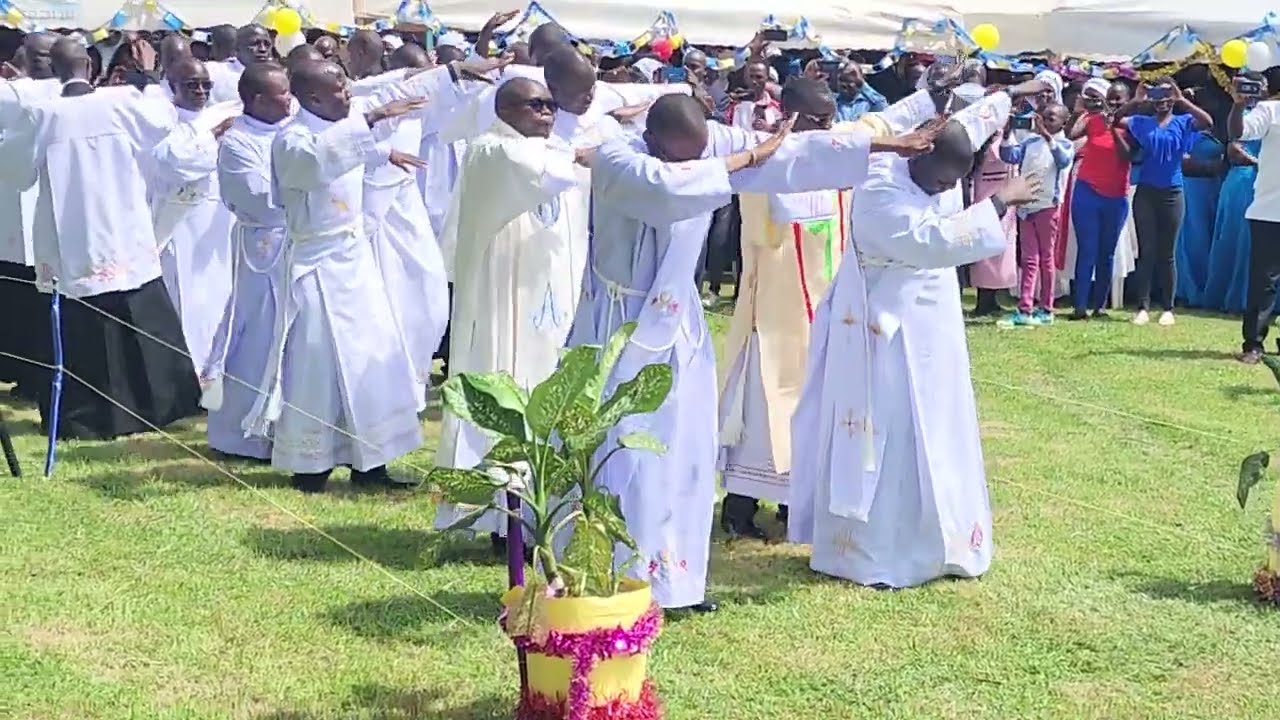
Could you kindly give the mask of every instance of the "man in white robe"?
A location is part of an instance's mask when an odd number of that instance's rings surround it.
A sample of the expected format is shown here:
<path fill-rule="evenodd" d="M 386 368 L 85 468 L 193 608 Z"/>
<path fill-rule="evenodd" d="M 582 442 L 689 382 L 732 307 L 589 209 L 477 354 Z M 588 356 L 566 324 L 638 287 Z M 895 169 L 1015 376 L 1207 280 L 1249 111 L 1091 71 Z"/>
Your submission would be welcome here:
<path fill-rule="evenodd" d="M 215 333 L 231 296 L 234 255 L 230 236 L 235 217 L 222 205 L 216 174 L 219 140 L 242 109 L 238 102 L 207 106 L 212 83 L 204 64 L 189 55 L 170 62 L 164 77 L 178 114 L 179 124 L 152 152 L 150 171 L 153 219 L 165 284 L 180 319 L 195 373 L 203 377 L 209 368 Z"/>
<path fill-rule="evenodd" d="M 202 404 L 209 412 L 207 426 L 209 448 L 224 455 L 266 462 L 272 457 L 270 438 L 249 435 L 242 427 L 258 398 L 258 386 L 266 370 L 274 332 L 277 307 L 282 307 L 285 288 L 285 213 L 272 198 L 271 149 L 277 133 L 292 119 L 294 102 L 284 68 L 272 63 L 260 63 L 246 70 L 239 81 L 243 111 L 222 138 L 218 148 L 217 177 L 222 202 L 236 219 L 231 238 L 234 255 L 231 301 L 225 306 L 201 383 L 204 389 Z"/>
<path fill-rule="evenodd" d="M 295 487 L 305 492 L 322 492 L 334 467 L 351 466 L 355 484 L 394 485 L 385 465 L 422 444 L 417 414 L 425 405 L 425 391 L 415 372 L 362 223 L 365 165 L 390 162 L 409 172 L 419 161 L 400 153 L 375 138 L 374 126 L 420 109 L 426 97 L 444 94 L 448 85 L 456 82 L 457 69 L 451 66 L 434 69 L 378 89 L 377 98 L 389 103 L 362 113 L 354 111 L 347 77 L 338 66 L 329 62 L 298 65 L 291 73 L 291 90 L 301 106 L 297 118 L 274 139 L 272 154 L 274 196 L 287 218 L 286 283 L 283 307 L 277 307 L 273 343 L 259 397 L 244 426 L 249 433 L 273 439 L 272 466 L 293 473 Z"/>
<path fill-rule="evenodd" d="M 1007 208 L 1033 199 L 1036 179 L 1016 178 L 986 201 L 964 208 L 958 181 L 972 169 L 973 153 L 1006 124 L 1011 104 L 1010 93 L 997 92 L 955 114 L 937 138 L 934 152 L 909 161 L 885 156 L 873 159 L 867 181 L 856 191 L 851 221 L 856 257 L 847 257 L 814 319 L 805 387 L 792 422 L 793 460 L 789 538 L 813 546 L 812 569 L 869 586 L 910 587 L 947 575 L 977 577 L 988 569 L 992 551 L 991 518 L 955 267 L 1003 253 L 1007 239 L 999 219 Z M 1018 97 L 1038 91 L 1042 84 L 1034 81 L 1011 89 Z"/>
<path fill-rule="evenodd" d="M 0 332 L 0 351 L 42 362 L 49 360 L 48 307 L 34 285 L 33 226 L 38 189 L 33 185 L 23 190 L 11 182 L 0 181 L 0 307 L 5 308 L 4 332 Z M 50 50 L 58 36 L 48 33 L 32 33 L 23 38 L 22 55 L 19 69 L 26 74 L 12 80 L 0 82 L 0 167 L 22 162 L 31 149 L 19 141 L 6 142 L 6 130 L 15 127 L 30 105 L 58 96 L 63 86 L 51 67 Z M 35 400 L 38 387 L 44 384 L 48 372 L 36 365 L 6 357 L 0 357 L 0 382 L 15 382 L 18 395 Z"/>
<path fill-rule="evenodd" d="M 214 86 L 210 98 L 213 103 L 235 101 L 239 99 L 238 87 L 239 79 L 246 68 L 259 63 L 270 62 L 272 58 L 273 41 L 269 31 L 260 25 L 250 24 L 236 30 L 234 41 L 234 56 L 222 61 L 211 61 L 207 66 Z"/>
<path fill-rule="evenodd" d="M 64 362 L 69 376 L 63 392 L 58 433 L 59 437 L 105 439 L 148 430 L 195 414 L 199 391 L 194 373 L 184 352 L 180 323 L 164 289 L 149 208 L 142 161 L 178 122 L 172 104 L 150 98 L 132 87 L 94 89 L 87 82 L 92 67 L 85 47 L 72 38 L 61 38 L 50 51 L 54 68 L 64 80 L 63 96 L 33 105 L 15 127 L 6 128 L 6 141 L 28 142 L 29 157 L 0 167 L 21 188 L 39 185 L 33 231 L 37 284 L 43 292 L 55 291 L 69 298 L 61 304 Z M 41 417 L 47 424 L 53 421 L 48 395 L 41 394 Z"/>
<path fill-rule="evenodd" d="M 522 78 L 504 84 L 496 95 L 498 122 L 490 131 L 470 141 L 456 192 L 456 212 L 447 219 L 447 231 L 455 240 L 456 255 L 449 259 L 456 290 L 450 352 L 450 372 L 507 372 L 529 389 L 546 379 L 555 369 L 569 333 L 581 287 L 581 272 L 586 251 L 584 217 L 570 213 L 564 198 L 578 184 L 575 162 L 577 151 L 551 133 L 556 108 L 548 90 L 536 81 Z M 477 466 L 493 443 L 484 432 L 445 410 L 436 465 L 467 468 Z M 472 509 L 445 504 L 437 510 L 436 528 L 449 527 Z M 474 531 L 505 535 L 503 516 L 492 512 L 470 528 Z"/>
<path fill-rule="evenodd" d="M 671 364 L 675 380 L 671 393 L 656 413 L 623 419 L 601 451 L 613 446 L 620 435 L 642 429 L 658 437 L 666 447 L 665 453 L 628 452 L 616 454 L 601 471 L 598 484 L 619 497 L 628 529 L 640 548 L 639 562 L 629 566 L 628 574 L 651 584 L 655 600 L 663 607 L 713 611 L 719 606 L 705 595 L 715 491 L 718 442 L 716 369 L 713 348 L 693 277 L 713 211 L 727 203 L 734 192 L 800 192 L 856 186 L 865 177 L 869 151 L 917 152 L 929 145 L 923 137 L 873 139 L 863 133 L 807 132 L 788 137 L 789 123 L 774 137 L 733 129 L 705 119 L 705 107 L 689 96 L 659 98 L 650 111 L 644 136 L 622 139 L 602 145 L 591 162 L 595 211 L 591 261 L 592 282 L 574 320 L 571 344 L 603 344 L 628 320 L 638 325 L 608 380 L 607 393 L 651 363 Z M 630 559 L 630 550 L 618 548 L 619 565 Z"/>

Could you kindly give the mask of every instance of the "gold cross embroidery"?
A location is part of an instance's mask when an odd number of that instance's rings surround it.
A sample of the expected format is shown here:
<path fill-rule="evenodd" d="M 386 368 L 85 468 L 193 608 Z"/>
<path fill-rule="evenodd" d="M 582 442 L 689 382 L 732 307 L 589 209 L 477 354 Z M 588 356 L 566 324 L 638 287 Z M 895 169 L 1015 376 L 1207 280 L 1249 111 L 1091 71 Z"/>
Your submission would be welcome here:
<path fill-rule="evenodd" d="M 334 196 L 336 197 L 331 198 L 331 204 L 340 212 L 345 213 L 350 212 L 350 208 L 343 198 Z"/>
<path fill-rule="evenodd" d="M 869 330 L 875 335 L 878 336 L 882 335 L 882 330 L 878 323 L 873 322 L 868 325 Z"/>
<path fill-rule="evenodd" d="M 836 531 L 832 536 L 830 546 L 840 555 L 851 555 L 856 551 L 857 545 L 855 541 L 851 530 L 846 529 Z"/>

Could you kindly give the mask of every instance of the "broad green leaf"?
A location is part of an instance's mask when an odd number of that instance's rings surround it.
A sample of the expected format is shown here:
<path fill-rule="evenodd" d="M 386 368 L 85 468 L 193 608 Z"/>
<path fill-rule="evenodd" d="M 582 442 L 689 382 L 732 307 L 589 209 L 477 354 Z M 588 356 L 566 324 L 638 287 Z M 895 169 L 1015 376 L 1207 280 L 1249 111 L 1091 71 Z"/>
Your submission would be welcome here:
<path fill-rule="evenodd" d="M 447 380 L 442 388 L 443 399 L 449 410 L 459 417 L 492 434 L 524 440 L 526 436 L 524 419 L 520 411 L 503 406 L 499 398 L 489 392 L 489 388 L 500 382 L 467 373 L 462 373 Z"/>
<path fill-rule="evenodd" d="M 595 350 L 588 346 L 578 346 L 565 353 L 556 371 L 546 380 L 532 390 L 525 416 L 537 439 L 549 438 L 557 428 L 564 411 L 575 402 L 594 373 L 597 360 Z"/>
<path fill-rule="evenodd" d="M 488 372 L 486 373 L 466 373 L 468 382 L 479 391 L 492 396 L 499 406 L 523 414 L 528 404 L 528 394 L 508 372 Z"/>
<path fill-rule="evenodd" d="M 1264 355 L 1262 357 L 1262 362 L 1270 371 L 1278 383 L 1280 383 L 1280 358 L 1270 355 Z"/>
<path fill-rule="evenodd" d="M 1268 452 L 1262 451 L 1246 457 L 1242 462 L 1238 478 L 1237 499 L 1241 508 L 1245 508 L 1251 489 L 1260 482 L 1265 475 L 1270 460 Z"/>
<path fill-rule="evenodd" d="M 582 502 L 582 509 L 585 521 L 589 524 L 599 525 L 612 542 L 620 543 L 635 551 L 639 548 L 629 533 L 621 511 L 620 498 L 606 491 L 598 489 L 590 489 L 584 495 Z"/>
<path fill-rule="evenodd" d="M 485 456 L 484 460 L 485 464 L 508 464 L 526 461 L 531 449 L 528 443 L 509 437 L 504 437 L 493 446 Z"/>
<path fill-rule="evenodd" d="M 486 506 L 470 512 L 442 530 L 445 533 L 471 529 L 474 524 L 479 521 L 484 514 L 492 509 Z"/>
<path fill-rule="evenodd" d="M 633 321 L 623 324 L 611 337 L 600 353 L 596 373 L 583 391 L 590 402 L 593 410 L 599 408 L 604 399 L 603 393 L 613 369 L 637 327 L 637 323 Z"/>
<path fill-rule="evenodd" d="M 542 480 L 547 493 L 552 496 L 563 497 L 574 485 L 578 480 L 576 467 L 570 460 L 560 453 L 552 452 L 546 456 L 543 471 L 545 476 Z"/>
<path fill-rule="evenodd" d="M 638 431 L 626 434 L 618 438 L 618 444 L 623 448 L 639 450 L 644 450 L 658 454 L 663 454 L 667 451 L 667 447 L 658 438 L 647 432 Z"/>
<path fill-rule="evenodd" d="M 573 535 L 565 551 L 564 562 L 570 565 L 580 572 L 583 588 L 582 594 L 589 594 L 595 596 L 606 596 L 612 594 L 613 542 L 607 532 L 607 528 L 600 523 L 581 518 L 575 523 Z"/>
<path fill-rule="evenodd" d="M 466 505 L 491 505 L 494 501 L 495 493 L 504 486 L 486 473 L 478 470 L 470 469 L 436 467 L 428 474 L 427 481 L 432 487 L 438 489 L 444 497 L 452 503 Z"/>
<path fill-rule="evenodd" d="M 602 405 L 598 421 L 610 428 L 625 416 L 654 412 L 663 404 L 672 388 L 673 376 L 670 366 L 663 364 L 651 364 L 641 369 L 634 378 L 619 385 L 611 397 Z"/>

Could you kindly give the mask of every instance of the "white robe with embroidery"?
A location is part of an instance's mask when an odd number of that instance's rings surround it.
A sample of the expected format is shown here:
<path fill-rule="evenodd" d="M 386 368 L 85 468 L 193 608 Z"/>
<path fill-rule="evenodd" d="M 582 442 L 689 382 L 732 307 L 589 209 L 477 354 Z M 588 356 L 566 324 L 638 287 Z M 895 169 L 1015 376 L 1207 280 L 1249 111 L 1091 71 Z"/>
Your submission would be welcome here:
<path fill-rule="evenodd" d="M 502 122 L 469 144 L 455 193 L 456 204 L 445 225 L 457 253 L 447 258 L 455 288 L 450 344 L 450 373 L 507 371 L 522 385 L 531 388 L 554 372 L 574 318 L 587 250 L 586 214 L 565 200 L 578 184 L 573 149 L 557 138 L 526 138 Z M 493 441 L 480 430 L 445 411 L 436 464 L 447 467 L 474 467 L 486 455 Z M 467 512 L 466 508 L 443 504 L 436 513 L 436 528 L 447 527 Z M 472 528 L 477 531 L 506 533 L 502 516 L 491 512 Z"/>
<path fill-rule="evenodd" d="M 195 372 L 203 378 L 210 366 L 215 334 L 231 296 L 234 255 L 231 234 L 234 217 L 222 204 L 216 170 L 219 143 L 211 131 L 221 122 L 241 111 L 238 102 L 207 107 L 199 113 L 177 108 L 180 124 L 150 153 L 151 205 L 164 282 L 180 319 Z"/>
<path fill-rule="evenodd" d="M 602 445 L 602 453 L 615 446 L 619 435 L 642 429 L 658 437 L 668 449 L 662 455 L 630 450 L 616 454 L 602 470 L 597 482 L 619 498 L 628 529 L 640 548 L 638 563 L 629 566 L 628 574 L 651 584 L 655 601 L 667 609 L 696 605 L 705 599 L 718 445 L 716 363 L 694 276 L 713 211 L 729 202 L 733 192 L 800 192 L 857 185 L 865 175 L 869 142 L 864 133 L 795 133 L 763 167 L 729 175 L 721 157 L 753 146 L 766 137 L 708 122 L 707 159 L 670 165 L 648 155 L 642 138 L 630 137 L 601 146 L 593 166 L 594 224 L 590 277 L 575 320 L 571 344 L 605 344 L 623 323 L 634 320 L 638 326 L 607 381 L 608 394 L 651 363 L 670 364 L 675 381 L 669 397 L 655 413 L 625 418 Z M 626 566 L 631 551 L 620 546 L 616 556 L 620 567 Z"/>
<path fill-rule="evenodd" d="M 343 464 L 359 471 L 371 470 L 417 448 L 422 443 L 417 414 L 423 394 L 398 327 L 362 221 L 365 165 L 386 161 L 387 154 L 360 113 L 332 123 L 303 110 L 274 140 L 272 151 L 274 203 L 284 208 L 287 223 L 284 262 L 287 286 L 275 315 L 273 342 L 257 401 L 243 427 L 253 435 L 273 438 L 272 466 L 294 473 L 324 472 Z"/>
<path fill-rule="evenodd" d="M 0 167 L 12 167 L 30 157 L 30 147 L 25 147 L 21 137 L 14 137 L 12 131 L 22 119 L 27 106 L 59 96 L 63 85 L 56 79 L 33 80 L 27 77 L 0 83 Z M 33 237 L 32 233 L 38 189 L 34 184 L 23 189 L 13 183 L 0 180 L 0 261 L 33 267 Z"/>
<path fill-rule="evenodd" d="M 978 576 L 987 571 L 992 553 L 991 518 L 955 267 L 1003 253 L 1007 237 L 989 199 L 964 210 L 958 187 L 935 197 L 925 194 L 910 179 L 906 160 L 881 155 L 873 160 L 868 181 L 855 193 L 851 227 L 857 259 L 847 256 L 813 322 L 805 387 L 792 422 L 793 457 L 789 531 L 791 541 L 813 544 L 812 569 L 865 585 L 914 586 L 945 575 Z"/>

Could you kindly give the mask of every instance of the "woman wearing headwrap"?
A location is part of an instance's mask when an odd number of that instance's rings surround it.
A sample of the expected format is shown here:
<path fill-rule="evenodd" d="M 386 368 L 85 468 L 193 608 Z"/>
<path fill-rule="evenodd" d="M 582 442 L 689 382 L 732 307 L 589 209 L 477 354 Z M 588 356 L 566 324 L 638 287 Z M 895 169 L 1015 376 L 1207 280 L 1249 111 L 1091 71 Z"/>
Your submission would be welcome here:
<path fill-rule="evenodd" d="M 1209 259 L 1217 210 L 1222 183 L 1226 149 L 1221 141 L 1211 132 L 1198 132 L 1192 141 L 1191 146 L 1182 161 L 1184 208 L 1182 227 L 1176 242 L 1176 298 L 1190 307 L 1203 307 L 1209 269 Z"/>
<path fill-rule="evenodd" d="M 1254 197 L 1254 182 L 1257 176 L 1258 156 L 1261 150 L 1261 140 L 1231 142 L 1227 149 L 1228 171 L 1222 184 L 1213 231 L 1213 239 L 1209 250 L 1207 277 L 1202 298 L 1204 307 L 1231 313 L 1242 313 L 1246 309 L 1249 278 L 1251 238 L 1246 212 Z M 1262 82 L 1265 95 L 1265 79 L 1259 75 L 1249 79 Z"/>

